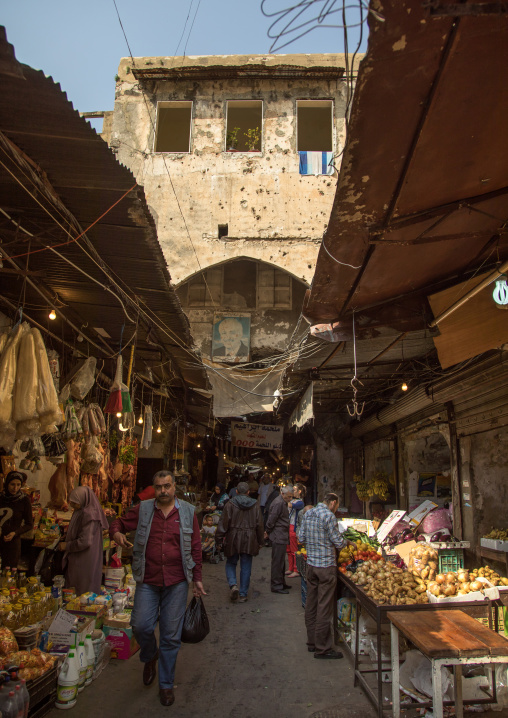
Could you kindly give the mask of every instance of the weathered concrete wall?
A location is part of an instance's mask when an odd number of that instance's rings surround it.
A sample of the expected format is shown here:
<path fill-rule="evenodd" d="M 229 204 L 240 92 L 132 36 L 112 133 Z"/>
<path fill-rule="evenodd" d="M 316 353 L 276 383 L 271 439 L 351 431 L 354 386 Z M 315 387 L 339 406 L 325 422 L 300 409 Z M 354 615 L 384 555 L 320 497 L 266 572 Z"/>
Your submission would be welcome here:
<path fill-rule="evenodd" d="M 421 503 L 424 499 L 417 496 L 417 475 L 421 473 L 434 472 L 449 476 L 451 471 L 451 461 L 449 445 L 449 431 L 447 423 L 437 426 L 427 426 L 412 431 L 402 437 L 401 468 L 401 480 L 404 484 L 404 493 L 407 503 L 404 508 L 410 508 Z"/>
<path fill-rule="evenodd" d="M 212 80 L 162 80 L 145 83 L 143 91 L 130 72 L 132 60 L 124 58 L 120 64 L 110 145 L 117 151 L 118 159 L 132 170 L 144 188 L 151 211 L 156 221 L 159 241 L 167 258 L 173 282 L 179 284 L 197 271 L 225 259 L 243 256 L 270 262 L 310 284 L 320 242 L 328 221 L 335 191 L 336 176 L 300 176 L 299 156 L 296 150 L 296 99 L 334 99 L 334 151 L 339 153 L 343 146 L 345 125 L 346 87 L 344 82 L 336 80 L 287 78 Z M 193 102 L 191 148 L 189 154 L 153 153 L 157 101 L 184 100 Z M 262 148 L 260 152 L 225 152 L 227 100 L 263 99 Z M 184 64 L 216 64 L 237 65 L 253 63 L 344 67 L 344 57 L 339 55 L 285 55 L 267 57 L 245 56 L 186 58 Z M 180 58 L 135 58 L 136 67 L 170 66 Z M 228 224 L 228 239 L 218 240 L 218 224 Z"/>
<path fill-rule="evenodd" d="M 506 479 L 506 471 L 508 455 L 508 427 L 503 428 L 466 437 L 460 439 L 460 449 L 462 488 L 462 503 L 464 540 L 470 540 L 473 549 L 479 546 L 481 537 L 490 532 L 491 527 L 505 529 L 508 504 L 508 483 Z"/>
<path fill-rule="evenodd" d="M 339 497 L 340 505 L 344 505 L 343 452 L 343 447 L 316 436 L 317 485 L 317 498 L 320 502 L 327 492 L 335 492 Z"/>

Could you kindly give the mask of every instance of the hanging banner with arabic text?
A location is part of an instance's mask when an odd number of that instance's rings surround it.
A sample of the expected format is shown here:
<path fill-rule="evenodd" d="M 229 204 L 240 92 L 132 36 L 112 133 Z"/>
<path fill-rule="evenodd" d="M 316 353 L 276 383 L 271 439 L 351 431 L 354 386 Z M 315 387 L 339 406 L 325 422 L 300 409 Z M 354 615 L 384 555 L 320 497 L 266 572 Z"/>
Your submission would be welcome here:
<path fill-rule="evenodd" d="M 237 422 L 231 421 L 231 433 L 233 446 L 242 447 L 252 449 L 266 449 L 273 450 L 282 449 L 283 433 L 283 426 L 271 425 L 265 425 L 242 422 Z"/>

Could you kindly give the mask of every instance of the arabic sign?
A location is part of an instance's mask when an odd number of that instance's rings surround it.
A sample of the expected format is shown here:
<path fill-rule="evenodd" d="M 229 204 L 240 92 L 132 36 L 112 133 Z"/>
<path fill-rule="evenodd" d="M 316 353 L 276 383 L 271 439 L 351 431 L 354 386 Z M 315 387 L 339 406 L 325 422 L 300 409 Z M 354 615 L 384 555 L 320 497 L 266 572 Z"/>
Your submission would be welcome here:
<path fill-rule="evenodd" d="M 270 450 L 277 449 L 282 449 L 283 433 L 283 427 L 275 425 L 265 425 L 242 422 L 231 422 L 232 445 L 235 446 L 253 449 L 266 449 Z"/>
<path fill-rule="evenodd" d="M 310 420 L 314 418 L 313 409 L 313 382 L 311 382 L 299 403 L 291 415 L 289 421 L 289 426 L 296 426 L 297 429 L 302 427 Z"/>

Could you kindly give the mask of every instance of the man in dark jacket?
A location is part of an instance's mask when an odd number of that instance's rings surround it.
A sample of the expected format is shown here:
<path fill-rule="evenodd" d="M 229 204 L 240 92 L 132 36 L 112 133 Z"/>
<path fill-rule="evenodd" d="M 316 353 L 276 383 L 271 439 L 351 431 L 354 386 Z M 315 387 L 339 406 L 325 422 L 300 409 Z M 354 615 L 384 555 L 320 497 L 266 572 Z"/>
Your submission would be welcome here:
<path fill-rule="evenodd" d="M 226 563 L 226 575 L 230 589 L 230 601 L 246 602 L 249 588 L 253 556 L 257 555 L 263 542 L 263 521 L 261 512 L 258 502 L 253 498 L 249 496 L 249 486 L 245 481 L 237 484 L 237 494 L 225 506 L 220 519 L 215 536 L 216 541 L 224 540 L 224 552 L 227 558 Z M 238 588 L 236 576 L 236 567 L 240 558 L 240 591 Z"/>
<path fill-rule="evenodd" d="M 269 538 L 272 544 L 271 579 L 271 591 L 280 594 L 288 594 L 290 586 L 285 583 L 285 564 L 286 548 L 289 543 L 289 515 L 288 504 L 293 497 L 293 485 L 282 487 L 280 495 L 271 503 L 266 526 L 265 538 Z"/>

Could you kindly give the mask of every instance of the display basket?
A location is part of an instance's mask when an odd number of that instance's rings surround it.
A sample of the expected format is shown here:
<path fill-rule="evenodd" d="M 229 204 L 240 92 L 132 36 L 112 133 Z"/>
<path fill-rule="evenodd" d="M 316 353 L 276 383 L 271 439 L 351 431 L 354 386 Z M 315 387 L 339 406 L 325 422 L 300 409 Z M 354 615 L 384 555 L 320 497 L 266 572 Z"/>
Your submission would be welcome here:
<path fill-rule="evenodd" d="M 307 591 L 307 583 L 304 577 L 302 575 L 301 580 L 301 596 L 302 606 L 304 609 L 306 605 Z"/>
<path fill-rule="evenodd" d="M 28 718 L 41 718 L 49 712 L 54 706 L 57 693 L 57 667 L 56 665 L 51 669 L 38 678 L 27 682 L 26 686 L 30 696 L 30 708 L 28 714 Z"/>

